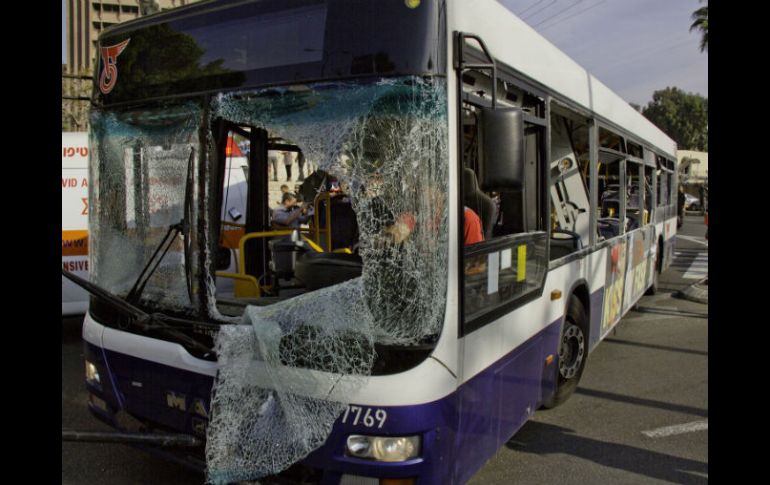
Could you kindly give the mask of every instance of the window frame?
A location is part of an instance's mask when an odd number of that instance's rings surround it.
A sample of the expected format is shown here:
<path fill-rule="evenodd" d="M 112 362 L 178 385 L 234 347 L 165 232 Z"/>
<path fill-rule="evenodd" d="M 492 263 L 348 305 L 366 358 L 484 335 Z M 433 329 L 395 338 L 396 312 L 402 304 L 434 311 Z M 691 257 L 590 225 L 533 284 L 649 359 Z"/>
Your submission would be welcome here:
<path fill-rule="evenodd" d="M 550 249 L 548 242 L 550 238 L 549 231 L 536 231 L 505 235 L 470 246 L 462 251 L 463 264 L 458 268 L 458 272 L 462 274 L 462 284 L 460 288 L 460 297 L 463 301 L 463 311 L 460 315 L 461 321 L 461 337 L 470 333 L 494 321 L 516 309 L 542 296 L 549 269 L 548 253 Z M 464 299 L 465 295 L 465 272 L 464 263 L 466 258 L 475 256 L 486 255 L 513 247 L 516 244 L 525 243 L 529 245 L 533 243 L 539 239 L 544 239 L 543 244 L 545 248 L 545 257 L 541 263 L 544 270 L 536 288 L 497 305 L 491 307 L 484 312 L 471 319 L 466 320 Z"/>
<path fill-rule="evenodd" d="M 458 178 L 458 235 L 457 239 L 459 264 L 457 272 L 458 286 L 458 333 L 460 338 L 494 321 L 516 309 L 542 296 L 549 269 L 550 235 L 550 198 L 547 189 L 550 183 L 548 164 L 550 153 L 550 95 L 520 77 L 511 69 L 493 58 L 488 58 L 480 51 L 467 43 L 462 35 L 456 32 L 454 73 L 457 84 L 457 90 L 452 102 L 457 103 L 456 128 L 458 155 L 454 165 Z M 493 107 L 492 99 L 464 92 L 463 74 L 469 70 L 481 71 L 488 70 L 492 71 L 488 77 L 495 77 L 495 92 L 500 82 L 507 83 L 543 100 L 542 107 L 543 114 L 525 112 L 524 120 L 527 127 L 535 127 L 543 130 L 539 148 L 541 157 L 538 169 L 539 184 L 537 202 L 539 211 L 536 218 L 537 230 L 496 237 L 471 246 L 466 250 L 462 226 L 464 218 L 463 189 L 462 185 L 464 164 L 463 108 L 465 103 L 478 107 Z M 465 263 L 466 257 L 489 253 L 509 247 L 516 242 L 533 241 L 538 238 L 545 238 L 545 250 L 542 263 L 544 270 L 536 288 L 493 307 L 472 319 L 466 320 L 465 311 Z M 472 67 L 465 68 L 459 59 L 467 59 Z M 487 49 L 478 38 L 471 37 L 485 50 Z M 495 67 L 486 63 L 491 61 Z"/>
<path fill-rule="evenodd" d="M 575 109 L 573 106 L 553 97 L 549 97 L 549 108 L 548 112 L 549 120 L 548 153 L 547 169 L 549 176 L 547 193 L 550 204 L 550 189 L 562 177 L 558 177 L 554 180 L 550 178 L 550 165 L 553 161 L 550 152 L 551 142 L 550 125 L 553 121 L 553 111 L 551 107 L 554 103 L 560 111 L 568 111 L 570 116 L 581 118 L 586 124 L 588 144 L 589 169 L 586 177 L 583 181 L 587 190 L 589 221 L 588 233 L 589 237 L 587 243 L 577 250 L 571 253 L 549 262 L 550 267 L 558 267 L 565 262 L 572 261 L 571 255 L 578 253 L 583 253 L 585 249 L 594 247 L 599 241 L 596 210 L 598 206 L 598 191 L 599 129 L 604 127 L 600 126 L 590 113 L 584 110 Z M 551 234 L 550 207 L 549 209 L 548 229 Z M 556 113 L 556 116 L 566 117 L 562 114 Z M 549 238 L 549 259 L 550 257 L 550 236 Z"/>

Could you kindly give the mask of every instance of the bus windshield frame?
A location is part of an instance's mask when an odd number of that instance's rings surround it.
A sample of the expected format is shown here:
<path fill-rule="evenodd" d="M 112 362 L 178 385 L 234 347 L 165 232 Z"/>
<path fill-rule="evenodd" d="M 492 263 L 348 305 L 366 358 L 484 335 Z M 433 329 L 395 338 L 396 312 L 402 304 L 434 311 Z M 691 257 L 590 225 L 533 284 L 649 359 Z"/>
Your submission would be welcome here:
<path fill-rule="evenodd" d="M 446 57 L 443 18 L 436 0 L 422 1 L 417 8 L 410 8 L 401 0 L 268 0 L 257 2 L 240 2 L 207 12 L 205 16 L 192 15 L 197 8 L 204 9 L 207 5 L 195 6 L 120 25 L 102 35 L 98 41 L 101 54 L 94 81 L 94 106 L 114 106 L 126 103 L 209 92 L 323 80 L 378 76 L 423 75 L 445 75 Z"/>
<path fill-rule="evenodd" d="M 410 76 L 353 82 L 330 82 L 240 92 L 146 104 L 140 109 L 105 109 L 92 111 L 94 156 L 92 192 L 102 201 L 92 213 L 94 282 L 120 297 L 131 296 L 144 268 L 151 268 L 152 252 L 169 246 L 164 238 L 181 219 L 190 227 L 188 237 L 160 259 L 158 274 L 149 273 L 140 300 L 131 302 L 142 308 L 206 322 L 236 323 L 243 317 L 221 311 L 216 255 L 221 248 L 224 215 L 230 207 L 221 197 L 229 186 L 222 185 L 224 145 L 217 142 L 221 121 L 266 131 L 304 149 L 319 171 L 334 179 L 354 211 L 357 243 L 340 249 L 359 260 L 359 276 L 337 289 L 349 296 L 349 305 L 331 305 L 337 309 L 318 310 L 337 297 L 333 287 L 314 291 L 312 287 L 294 305 L 295 296 L 259 303 L 290 312 L 294 320 L 322 325 L 325 320 L 332 328 L 339 323 L 341 308 L 350 308 L 350 321 L 369 321 L 379 357 L 388 355 L 382 346 L 412 346 L 410 357 L 390 360 L 400 371 L 427 356 L 444 326 L 448 272 L 448 207 L 447 92 L 444 78 L 427 79 Z M 252 179 L 265 181 L 246 190 L 260 192 L 265 205 L 238 208 L 247 216 L 267 208 L 267 149 L 259 160 L 254 154 L 249 162 L 264 168 Z M 174 150 L 177 154 L 165 185 L 149 184 L 158 168 L 145 164 Z M 113 310 L 92 301 L 92 313 L 108 321 Z M 251 226 L 249 233 L 271 230 L 269 225 Z M 376 372 L 394 372 L 391 364 L 379 367 Z M 305 317 L 295 317 L 302 306 L 308 307 Z M 155 192 L 159 200 L 139 201 Z M 267 273 L 254 274 L 262 284 Z"/>

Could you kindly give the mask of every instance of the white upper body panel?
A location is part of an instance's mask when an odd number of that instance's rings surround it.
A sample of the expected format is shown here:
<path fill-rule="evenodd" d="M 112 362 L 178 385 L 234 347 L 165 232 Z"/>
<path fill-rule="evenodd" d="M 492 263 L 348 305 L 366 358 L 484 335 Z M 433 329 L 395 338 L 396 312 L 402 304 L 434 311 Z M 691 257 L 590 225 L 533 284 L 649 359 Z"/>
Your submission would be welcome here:
<path fill-rule="evenodd" d="M 550 42 L 496 0 L 447 0 L 448 29 L 450 33 L 460 31 L 477 35 L 482 38 L 490 52 L 496 59 L 585 108 L 610 121 L 673 158 L 676 151 L 676 144 L 658 128 L 612 91 Z"/>

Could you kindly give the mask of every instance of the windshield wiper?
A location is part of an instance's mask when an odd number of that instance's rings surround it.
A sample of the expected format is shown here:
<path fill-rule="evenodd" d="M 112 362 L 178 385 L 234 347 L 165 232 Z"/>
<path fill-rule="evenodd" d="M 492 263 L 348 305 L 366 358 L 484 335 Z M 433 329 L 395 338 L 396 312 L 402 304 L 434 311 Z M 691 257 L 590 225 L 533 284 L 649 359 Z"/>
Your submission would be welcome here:
<path fill-rule="evenodd" d="M 130 303 L 138 303 L 140 297 L 147 283 L 172 245 L 173 241 L 177 234 L 181 233 L 183 229 L 184 220 L 176 224 L 170 226 L 166 234 L 145 266 L 131 289 L 126 297 L 126 301 Z M 162 253 L 159 258 L 157 255 L 163 249 Z M 153 261 L 156 264 L 152 265 Z"/>
<path fill-rule="evenodd" d="M 191 255 L 189 238 L 190 226 L 189 220 L 191 215 L 192 203 L 191 191 L 192 181 L 192 168 L 195 151 L 193 146 L 188 160 L 188 164 L 185 188 L 184 207 L 183 219 L 178 223 L 171 225 L 166 234 L 145 266 L 126 297 L 126 301 L 133 304 L 138 302 L 148 282 L 173 244 L 174 239 L 178 234 L 182 234 L 184 242 L 184 258 L 186 282 L 189 297 L 192 303 L 192 285 L 190 267 L 190 261 Z"/>
<path fill-rule="evenodd" d="M 184 203 L 184 210 L 181 230 L 183 239 L 185 272 L 188 294 L 191 304 L 193 301 L 192 278 L 192 271 L 191 259 L 192 255 L 190 234 L 191 226 L 190 222 L 192 218 L 193 208 L 193 202 L 192 195 L 194 178 L 193 177 L 193 163 L 195 150 L 193 146 L 188 162 L 187 179 L 186 181 Z"/>
<path fill-rule="evenodd" d="M 213 353 L 212 349 L 177 329 L 174 325 L 182 325 L 188 329 L 192 324 L 216 331 L 220 327 L 214 324 L 173 317 L 158 312 L 147 313 L 125 300 L 94 284 L 62 268 L 63 275 L 93 295 L 103 300 L 118 310 L 131 316 L 130 323 L 145 331 L 159 331 L 174 337 L 185 345 L 203 352 L 205 357 Z"/>

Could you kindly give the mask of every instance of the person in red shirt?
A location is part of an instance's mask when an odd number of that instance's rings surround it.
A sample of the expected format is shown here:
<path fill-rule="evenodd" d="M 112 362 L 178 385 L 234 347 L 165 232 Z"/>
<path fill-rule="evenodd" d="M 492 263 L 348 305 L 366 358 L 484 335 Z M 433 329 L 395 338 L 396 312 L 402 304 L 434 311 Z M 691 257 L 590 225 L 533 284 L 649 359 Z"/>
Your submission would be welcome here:
<path fill-rule="evenodd" d="M 484 241 L 480 217 L 470 208 L 464 206 L 464 245 L 469 245 Z M 406 213 L 398 217 L 395 223 L 386 229 L 386 233 L 391 234 L 396 242 L 401 242 L 407 238 L 415 228 L 417 222 L 411 213 Z"/>
<path fill-rule="evenodd" d="M 481 242 L 484 240 L 480 218 L 473 210 L 467 207 L 464 207 L 464 242 L 465 246 Z"/>

